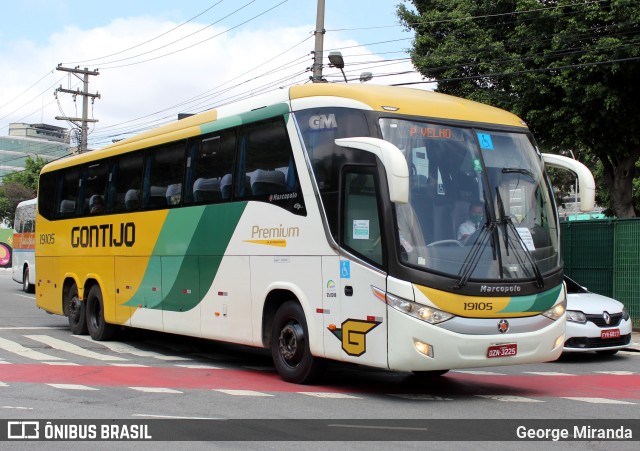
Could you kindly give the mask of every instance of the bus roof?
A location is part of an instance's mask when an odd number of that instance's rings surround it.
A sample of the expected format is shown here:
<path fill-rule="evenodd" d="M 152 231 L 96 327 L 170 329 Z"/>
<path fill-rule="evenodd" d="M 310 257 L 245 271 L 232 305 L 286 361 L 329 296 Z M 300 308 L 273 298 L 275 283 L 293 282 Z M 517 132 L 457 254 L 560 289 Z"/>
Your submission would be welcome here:
<path fill-rule="evenodd" d="M 476 102 L 426 90 L 402 87 L 358 84 L 316 83 L 295 86 L 255 96 L 232 104 L 226 105 L 169 123 L 107 146 L 102 149 L 58 160 L 46 165 L 42 172 L 88 161 L 102 157 L 101 152 L 107 151 L 117 154 L 137 149 L 144 140 L 144 147 L 151 146 L 199 135 L 203 133 L 201 127 L 222 119 L 259 110 L 269 106 L 294 104 L 314 98 L 318 99 L 318 106 L 330 106 L 335 102 L 330 99 L 340 99 L 339 105 L 392 113 L 419 116 L 430 118 L 440 118 L 471 122 L 498 124 L 526 128 L 526 124 L 517 116 L 504 110 Z"/>

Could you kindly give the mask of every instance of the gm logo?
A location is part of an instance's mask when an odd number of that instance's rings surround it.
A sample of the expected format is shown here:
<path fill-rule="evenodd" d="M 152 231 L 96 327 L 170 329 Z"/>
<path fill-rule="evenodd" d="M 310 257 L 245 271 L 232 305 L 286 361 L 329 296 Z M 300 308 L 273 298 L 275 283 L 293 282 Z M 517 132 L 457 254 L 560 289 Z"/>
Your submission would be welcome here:
<path fill-rule="evenodd" d="M 314 130 L 333 129 L 337 128 L 337 122 L 334 114 L 330 114 L 328 115 L 317 115 L 309 117 L 309 127 Z"/>

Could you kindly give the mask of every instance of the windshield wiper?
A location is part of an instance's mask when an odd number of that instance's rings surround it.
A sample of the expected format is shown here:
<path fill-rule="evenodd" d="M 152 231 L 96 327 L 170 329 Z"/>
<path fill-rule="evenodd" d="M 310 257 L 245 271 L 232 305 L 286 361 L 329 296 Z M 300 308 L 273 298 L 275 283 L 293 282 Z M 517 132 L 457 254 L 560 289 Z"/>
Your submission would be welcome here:
<path fill-rule="evenodd" d="M 489 238 L 493 233 L 497 226 L 495 221 L 487 221 L 482 227 L 479 234 L 475 238 L 472 244 L 472 249 L 467 255 L 461 267 L 459 274 L 460 278 L 453 288 L 461 288 L 466 285 L 471 275 L 477 266 L 480 260 L 480 257 L 484 249 Z"/>
<path fill-rule="evenodd" d="M 459 274 L 460 278 L 453 288 L 461 288 L 465 286 L 480 260 L 483 251 L 489 238 L 493 236 L 497 226 L 495 220 L 489 220 L 490 216 L 487 204 L 485 202 L 485 216 L 487 220 L 482 226 L 482 227 L 471 245 L 472 249 L 467 255 L 461 267 Z M 494 257 L 494 260 L 496 256 L 496 249 L 494 245 L 493 249 Z"/>
<path fill-rule="evenodd" d="M 533 179 L 535 182 L 536 178 L 536 177 L 533 172 L 523 168 L 512 168 L 506 167 L 508 168 L 503 168 L 501 172 L 504 174 L 510 173 L 514 173 L 527 175 Z"/>
<path fill-rule="evenodd" d="M 509 256 L 509 249 L 511 249 L 519 265 L 531 276 L 525 264 L 520 255 L 519 250 L 524 250 L 525 257 L 526 257 L 533 270 L 536 281 L 536 286 L 541 289 L 544 285 L 544 280 L 538 266 L 516 228 L 510 216 L 506 214 L 500 192 L 498 187 L 496 187 L 496 197 L 500 216 L 499 221 L 503 226 L 503 232 L 506 256 Z M 515 237 L 520 245 L 520 249 L 518 249 L 512 241 L 508 241 L 509 230 Z M 500 266 L 500 270 L 501 278 L 503 275 L 503 269 L 501 264 Z"/>

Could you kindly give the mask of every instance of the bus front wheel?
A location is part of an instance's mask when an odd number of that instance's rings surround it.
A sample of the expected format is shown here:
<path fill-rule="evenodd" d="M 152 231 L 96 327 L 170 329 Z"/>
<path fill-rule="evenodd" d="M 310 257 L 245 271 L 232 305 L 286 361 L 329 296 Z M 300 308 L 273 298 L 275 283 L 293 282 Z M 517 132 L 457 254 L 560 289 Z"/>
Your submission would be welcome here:
<path fill-rule="evenodd" d="M 86 316 L 86 307 L 85 303 L 79 299 L 77 285 L 74 283 L 70 288 L 67 297 L 66 303 L 68 319 L 71 332 L 75 335 L 86 335 L 88 332 Z"/>
<path fill-rule="evenodd" d="M 303 309 L 296 301 L 287 301 L 277 311 L 274 318 L 272 333 L 271 348 L 272 357 L 277 371 L 284 380 L 292 383 L 305 384 L 313 382 L 320 374 L 324 365 L 324 360 L 315 357 L 311 354 L 308 337 L 308 331 Z"/>
<path fill-rule="evenodd" d="M 103 299 L 100 287 L 94 284 L 91 288 L 87 297 L 86 313 L 87 319 L 87 326 L 90 336 L 97 341 L 109 341 L 115 334 L 116 330 L 116 326 L 105 321 L 104 312 L 104 306 Z"/>

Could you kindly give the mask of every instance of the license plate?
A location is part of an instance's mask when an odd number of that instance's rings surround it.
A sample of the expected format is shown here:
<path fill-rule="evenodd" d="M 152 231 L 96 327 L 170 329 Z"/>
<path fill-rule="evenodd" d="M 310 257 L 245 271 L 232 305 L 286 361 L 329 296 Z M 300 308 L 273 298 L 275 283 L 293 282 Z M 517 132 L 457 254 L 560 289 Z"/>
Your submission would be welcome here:
<path fill-rule="evenodd" d="M 487 356 L 488 358 L 492 358 L 514 356 L 517 354 L 517 343 L 511 343 L 509 344 L 496 345 L 488 347 Z"/>
<path fill-rule="evenodd" d="M 605 330 L 601 331 L 601 337 L 602 339 L 606 339 L 619 338 L 620 336 L 620 330 L 618 329 L 613 329 L 609 330 Z"/>

